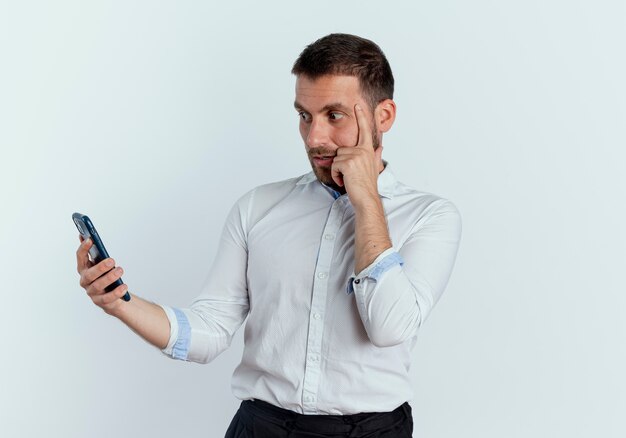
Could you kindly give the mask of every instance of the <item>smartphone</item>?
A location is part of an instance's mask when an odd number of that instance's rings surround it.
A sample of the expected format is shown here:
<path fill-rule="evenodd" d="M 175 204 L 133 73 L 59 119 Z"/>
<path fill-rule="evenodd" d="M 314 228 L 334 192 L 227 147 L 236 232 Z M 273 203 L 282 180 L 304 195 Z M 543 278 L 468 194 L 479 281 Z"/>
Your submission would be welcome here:
<path fill-rule="evenodd" d="M 79 232 L 84 239 L 90 238 L 92 240 L 93 244 L 89 251 L 90 257 L 94 263 L 98 263 L 103 260 L 110 257 L 101 239 L 92 222 L 88 216 L 78 213 L 73 213 L 72 218 Z M 105 292 L 110 292 L 120 285 L 124 284 L 121 278 L 105 288 Z M 122 298 L 123 300 L 128 302 L 131 298 L 128 290 Z"/>

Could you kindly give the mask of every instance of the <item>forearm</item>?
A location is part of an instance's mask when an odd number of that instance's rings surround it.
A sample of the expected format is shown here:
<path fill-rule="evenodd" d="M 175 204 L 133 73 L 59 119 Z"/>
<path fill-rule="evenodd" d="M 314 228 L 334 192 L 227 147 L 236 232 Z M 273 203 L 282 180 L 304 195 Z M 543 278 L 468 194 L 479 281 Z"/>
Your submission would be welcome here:
<path fill-rule="evenodd" d="M 160 349 L 164 349 L 168 343 L 170 335 L 170 323 L 163 309 L 159 306 L 151 302 L 145 300 L 133 294 L 132 299 L 111 313 L 141 337 L 149 343 Z"/>
<path fill-rule="evenodd" d="M 355 210 L 355 273 L 359 273 L 368 266 L 384 251 L 392 247 L 392 243 L 389 234 L 384 209 L 380 198 L 376 196 L 354 206 Z"/>

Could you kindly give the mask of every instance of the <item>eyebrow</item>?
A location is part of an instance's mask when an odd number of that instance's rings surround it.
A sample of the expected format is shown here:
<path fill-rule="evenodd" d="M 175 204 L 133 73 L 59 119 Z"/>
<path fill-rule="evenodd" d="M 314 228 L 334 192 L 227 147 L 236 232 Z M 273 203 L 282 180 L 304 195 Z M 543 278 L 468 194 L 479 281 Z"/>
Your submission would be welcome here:
<path fill-rule="evenodd" d="M 322 108 L 320 112 L 326 112 L 332 110 L 339 110 L 348 114 L 352 114 L 352 109 L 345 105 L 340 102 L 335 102 L 326 105 Z M 299 103 L 300 102 L 295 101 L 294 106 L 296 110 L 305 110 L 304 106 Z"/>

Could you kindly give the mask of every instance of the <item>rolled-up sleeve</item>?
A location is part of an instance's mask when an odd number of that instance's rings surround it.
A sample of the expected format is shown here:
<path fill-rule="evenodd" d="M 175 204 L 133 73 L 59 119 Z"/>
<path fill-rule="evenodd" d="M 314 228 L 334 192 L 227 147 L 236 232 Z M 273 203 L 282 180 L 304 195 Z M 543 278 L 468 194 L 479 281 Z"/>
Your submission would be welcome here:
<path fill-rule="evenodd" d="M 372 264 L 359 273 L 352 276 L 348 285 L 348 293 L 353 291 L 360 316 L 371 342 L 376 346 L 383 347 L 397 345 L 417 335 L 417 331 L 441 296 L 447 284 L 453 268 L 461 236 L 461 217 L 455 206 L 447 200 L 441 200 L 439 204 L 421 221 L 415 227 L 406 241 L 398 248 L 391 248 L 380 254 Z"/>
<path fill-rule="evenodd" d="M 177 315 L 174 308 L 161 304 L 157 304 L 163 309 L 169 321 L 170 327 L 170 332 L 169 341 L 166 347 L 162 351 L 166 356 L 174 357 L 173 351 L 175 343 L 179 342 L 178 335 L 179 325 Z"/>
<path fill-rule="evenodd" d="M 192 303 L 189 308 L 174 308 L 161 305 L 170 322 L 170 338 L 167 346 L 161 351 L 171 358 L 202 363 L 208 363 L 230 346 L 232 338 L 247 316 L 249 308 L 246 273 L 248 251 L 246 243 L 247 209 L 252 196 L 251 192 L 240 199 L 230 211 L 222 232 L 216 256 L 201 293 Z"/>

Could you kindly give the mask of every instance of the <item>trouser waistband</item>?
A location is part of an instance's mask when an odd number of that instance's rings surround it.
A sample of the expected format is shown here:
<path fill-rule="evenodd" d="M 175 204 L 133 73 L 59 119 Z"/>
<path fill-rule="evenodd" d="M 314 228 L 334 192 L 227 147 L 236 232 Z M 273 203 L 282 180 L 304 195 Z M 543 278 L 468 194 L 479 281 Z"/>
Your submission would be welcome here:
<path fill-rule="evenodd" d="M 296 428 L 329 434 L 335 433 L 368 432 L 388 428 L 400 423 L 411 417 L 411 409 L 407 401 L 391 412 L 384 412 L 362 413 L 346 415 L 305 415 L 281 408 L 260 400 L 246 400 L 241 403 L 241 408 L 246 414 L 260 416 L 266 420 L 284 427 Z"/>

